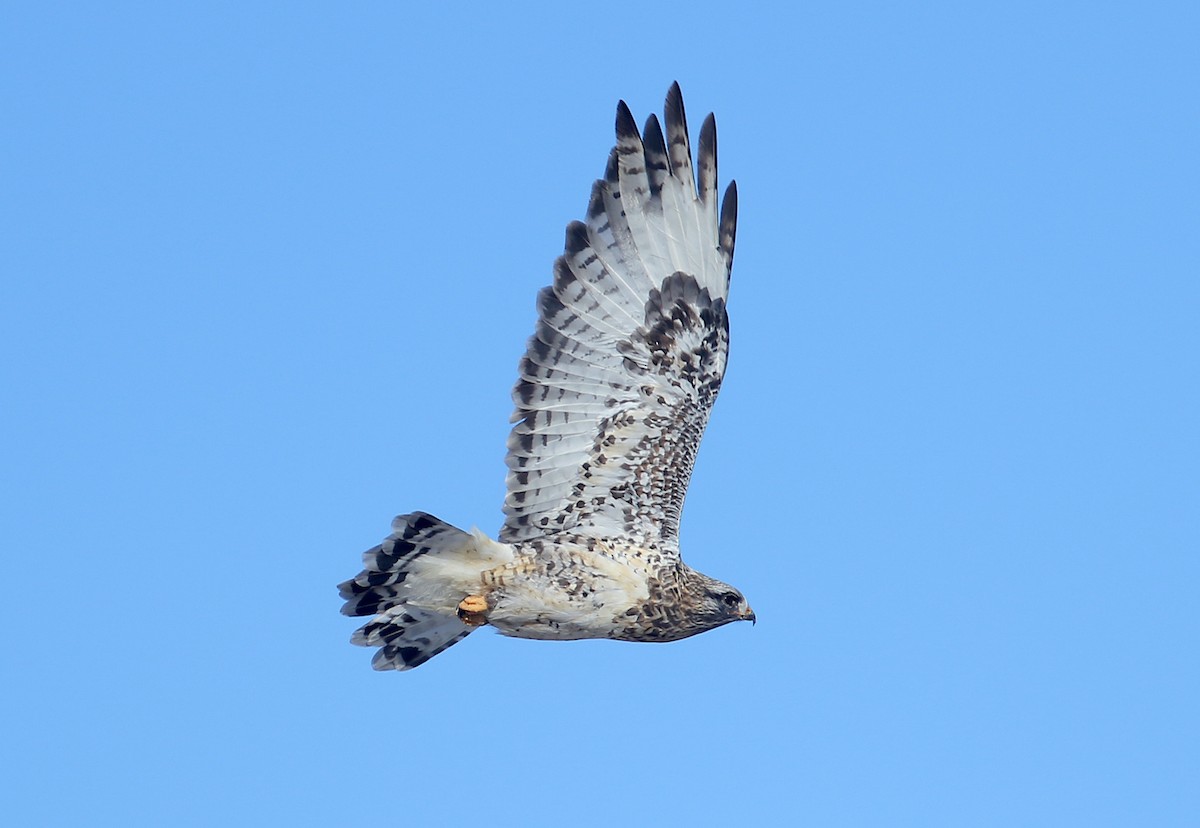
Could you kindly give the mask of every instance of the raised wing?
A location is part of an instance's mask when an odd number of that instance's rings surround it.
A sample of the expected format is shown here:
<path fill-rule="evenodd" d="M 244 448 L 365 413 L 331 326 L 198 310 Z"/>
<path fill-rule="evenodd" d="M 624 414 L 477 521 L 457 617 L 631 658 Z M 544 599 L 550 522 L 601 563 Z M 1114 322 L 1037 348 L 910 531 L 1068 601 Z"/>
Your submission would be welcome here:
<path fill-rule="evenodd" d="M 736 186 L 731 182 L 718 211 L 715 121 L 711 113 L 703 123 L 694 173 L 681 92 L 674 83 L 665 98 L 665 133 L 651 114 L 641 136 L 625 102 L 619 102 L 616 120 L 617 144 L 610 155 L 604 179 L 594 184 L 586 223 L 574 222 L 567 227 L 565 253 L 555 262 L 554 283 L 538 295 L 539 320 L 520 367 L 514 393 L 514 427 L 508 441 L 506 519 L 499 539 L 511 542 L 566 530 L 598 538 L 620 537 L 676 551 L 679 519 L 696 453 L 725 369 L 728 346 L 727 298 L 736 227 Z"/>

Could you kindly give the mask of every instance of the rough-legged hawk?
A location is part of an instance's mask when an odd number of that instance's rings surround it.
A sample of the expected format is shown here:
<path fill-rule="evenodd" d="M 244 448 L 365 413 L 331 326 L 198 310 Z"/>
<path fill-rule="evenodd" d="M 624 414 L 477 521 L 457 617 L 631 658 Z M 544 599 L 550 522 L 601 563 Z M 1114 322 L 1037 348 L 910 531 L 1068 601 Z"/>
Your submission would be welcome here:
<path fill-rule="evenodd" d="M 573 222 L 567 227 L 565 252 L 555 263 L 553 284 L 539 293 L 537 328 L 519 365 L 513 430 L 508 441 L 506 521 L 495 541 L 476 530 L 465 532 L 421 511 L 396 517 L 389 538 L 364 554 L 364 571 L 339 586 L 345 615 L 374 617 L 353 635 L 353 643 L 378 648 L 374 668 L 403 670 L 419 666 L 486 623 L 508 636 L 538 639 L 608 638 L 631 641 L 672 641 L 755 616 L 739 590 L 685 566 L 678 547 L 679 518 L 698 446 L 725 371 L 729 337 L 726 304 L 735 241 L 736 187 L 732 182 L 718 205 L 715 121 L 710 113 L 701 130 L 694 168 L 680 89 L 675 83 L 666 96 L 664 126 L 651 114 L 641 135 L 624 101 L 616 109 L 616 141 L 603 179 L 594 184 L 585 222 Z"/>

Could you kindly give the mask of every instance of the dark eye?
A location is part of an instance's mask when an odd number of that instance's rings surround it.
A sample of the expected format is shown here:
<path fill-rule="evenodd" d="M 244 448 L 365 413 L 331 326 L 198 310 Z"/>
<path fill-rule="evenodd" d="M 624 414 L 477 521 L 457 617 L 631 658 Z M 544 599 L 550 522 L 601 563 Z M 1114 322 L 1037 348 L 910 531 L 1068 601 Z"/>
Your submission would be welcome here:
<path fill-rule="evenodd" d="M 721 597 L 726 606 L 731 608 L 735 608 L 739 606 L 741 602 L 741 598 L 737 593 L 731 592 L 727 592 Z"/>

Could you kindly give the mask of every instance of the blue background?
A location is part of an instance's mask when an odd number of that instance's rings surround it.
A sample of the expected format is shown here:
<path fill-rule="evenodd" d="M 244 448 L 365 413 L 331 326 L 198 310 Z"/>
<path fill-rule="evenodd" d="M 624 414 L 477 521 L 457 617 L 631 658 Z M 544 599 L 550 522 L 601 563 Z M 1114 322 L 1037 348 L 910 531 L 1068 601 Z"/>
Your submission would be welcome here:
<path fill-rule="evenodd" d="M 33 4 L 8 7 L 0 40 L 2 486 L 5 823 L 15 825 L 1046 825 L 1200 825 L 1200 519 L 1199 8 L 1194 3 L 698 4 Z M 614 104 L 623 96 L 641 122 L 678 78 L 696 130 L 707 110 L 718 112 L 721 181 L 737 177 L 741 195 L 729 374 L 700 456 L 682 527 L 688 563 L 744 589 L 760 619 L 666 646 L 513 641 L 483 631 L 413 673 L 374 674 L 333 591 L 399 512 L 424 509 L 461 526 L 500 527 L 509 390 L 567 221 L 580 217 L 611 145 Z"/>

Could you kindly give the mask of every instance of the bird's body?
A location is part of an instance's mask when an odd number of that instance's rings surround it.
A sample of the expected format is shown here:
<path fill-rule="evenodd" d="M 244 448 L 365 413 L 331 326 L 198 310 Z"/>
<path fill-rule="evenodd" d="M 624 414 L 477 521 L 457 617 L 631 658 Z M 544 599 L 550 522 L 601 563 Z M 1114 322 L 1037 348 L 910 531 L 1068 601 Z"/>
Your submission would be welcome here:
<path fill-rule="evenodd" d="M 545 640 L 573 640 L 587 638 L 621 638 L 631 613 L 648 597 L 647 583 L 650 572 L 645 559 L 634 550 L 622 550 L 601 541 L 567 535 L 523 542 L 513 546 L 514 560 L 508 565 L 482 573 L 482 591 L 489 606 L 488 622 L 504 635 Z"/>
<path fill-rule="evenodd" d="M 632 641 L 672 641 L 753 615 L 739 591 L 687 567 L 679 557 L 678 522 L 698 445 L 725 370 L 728 347 L 727 295 L 736 221 L 736 191 L 732 184 L 717 211 L 715 126 L 711 114 L 701 130 L 697 185 L 678 85 L 667 95 L 665 135 L 653 115 L 640 136 L 623 101 L 617 109 L 617 140 L 605 176 L 594 187 L 586 221 L 569 225 L 565 253 L 556 263 L 554 284 L 538 295 L 539 325 L 519 366 L 513 431 L 509 439 L 506 521 L 497 541 L 478 531 L 464 532 L 422 512 L 397 517 L 388 540 L 364 554 L 364 572 L 340 586 L 346 615 L 376 616 L 353 635 L 354 643 L 381 647 L 373 663 L 378 670 L 416 667 L 486 623 L 508 636 L 549 640 L 604 638 Z"/>

